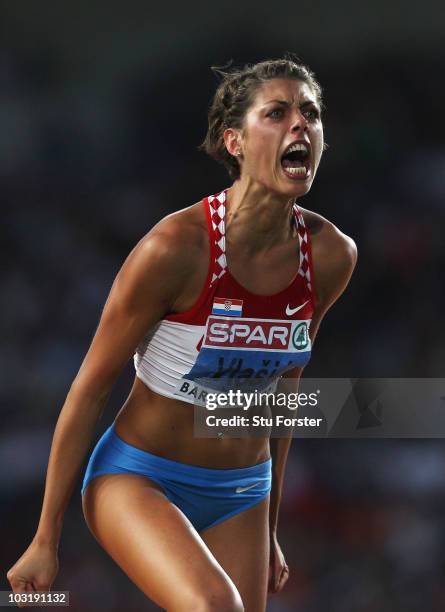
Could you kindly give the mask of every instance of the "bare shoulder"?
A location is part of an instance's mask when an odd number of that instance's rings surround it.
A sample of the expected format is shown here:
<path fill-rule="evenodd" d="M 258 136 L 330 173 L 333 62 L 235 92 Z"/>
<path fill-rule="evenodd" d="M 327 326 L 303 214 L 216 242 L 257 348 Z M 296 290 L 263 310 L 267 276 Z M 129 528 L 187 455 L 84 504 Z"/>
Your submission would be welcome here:
<path fill-rule="evenodd" d="M 317 295 L 319 300 L 320 306 L 326 309 L 342 294 L 349 282 L 357 261 L 357 247 L 355 241 L 349 236 L 344 233 L 330 221 L 321 215 L 301 208 L 311 240 L 313 265 Z"/>

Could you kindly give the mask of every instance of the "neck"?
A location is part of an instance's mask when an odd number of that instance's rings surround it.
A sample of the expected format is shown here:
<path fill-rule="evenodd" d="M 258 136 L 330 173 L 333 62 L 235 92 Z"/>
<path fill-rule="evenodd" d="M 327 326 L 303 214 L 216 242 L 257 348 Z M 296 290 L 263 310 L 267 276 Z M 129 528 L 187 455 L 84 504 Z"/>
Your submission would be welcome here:
<path fill-rule="evenodd" d="M 226 238 L 233 244 L 243 245 L 248 251 L 255 252 L 265 250 L 289 240 L 295 236 L 295 229 L 292 220 L 292 209 L 295 199 L 287 196 L 281 196 L 268 190 L 264 186 L 247 179 L 238 179 L 227 192 L 226 227 Z"/>

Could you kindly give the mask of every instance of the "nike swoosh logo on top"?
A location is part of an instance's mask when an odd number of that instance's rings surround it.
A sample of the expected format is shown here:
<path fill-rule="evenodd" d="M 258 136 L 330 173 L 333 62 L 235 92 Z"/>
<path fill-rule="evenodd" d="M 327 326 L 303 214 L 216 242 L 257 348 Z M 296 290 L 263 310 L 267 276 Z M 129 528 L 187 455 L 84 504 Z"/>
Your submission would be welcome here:
<path fill-rule="evenodd" d="M 291 306 L 288 304 L 286 308 L 286 315 L 290 316 L 294 314 L 304 307 L 309 301 L 309 300 L 307 301 L 301 305 L 293 309 L 289 307 Z"/>
<path fill-rule="evenodd" d="M 258 486 L 260 483 L 258 482 L 251 485 L 245 487 L 239 486 L 235 489 L 236 494 L 237 493 L 241 493 Z"/>

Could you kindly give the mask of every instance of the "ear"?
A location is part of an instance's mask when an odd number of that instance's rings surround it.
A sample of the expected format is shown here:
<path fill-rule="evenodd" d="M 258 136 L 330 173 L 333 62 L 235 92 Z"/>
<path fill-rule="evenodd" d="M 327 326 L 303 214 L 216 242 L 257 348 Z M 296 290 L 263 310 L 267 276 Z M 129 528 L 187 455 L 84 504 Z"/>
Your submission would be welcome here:
<path fill-rule="evenodd" d="M 233 128 L 228 128 L 224 131 L 224 135 L 223 135 L 226 148 L 230 155 L 237 157 L 241 156 L 242 152 L 241 143 L 241 134 L 240 130 Z"/>

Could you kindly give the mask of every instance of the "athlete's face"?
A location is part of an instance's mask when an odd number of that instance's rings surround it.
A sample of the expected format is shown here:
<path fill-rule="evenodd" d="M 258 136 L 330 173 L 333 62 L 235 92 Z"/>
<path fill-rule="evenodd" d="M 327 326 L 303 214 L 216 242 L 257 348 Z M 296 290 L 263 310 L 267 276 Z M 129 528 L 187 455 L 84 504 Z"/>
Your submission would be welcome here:
<path fill-rule="evenodd" d="M 242 179 L 248 178 L 263 185 L 273 191 L 291 197 L 299 197 L 308 192 L 314 179 L 321 157 L 324 144 L 320 108 L 315 94 L 309 85 L 302 81 L 290 79 L 273 79 L 261 84 L 247 113 L 241 130 L 226 130 L 226 144 L 231 154 L 242 153 L 236 158 L 240 161 Z"/>

